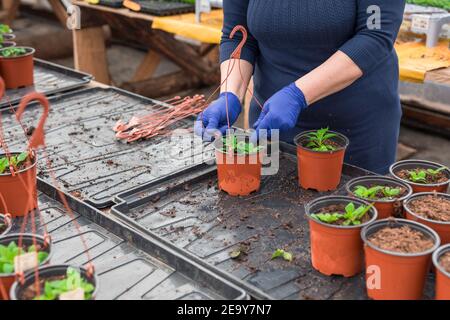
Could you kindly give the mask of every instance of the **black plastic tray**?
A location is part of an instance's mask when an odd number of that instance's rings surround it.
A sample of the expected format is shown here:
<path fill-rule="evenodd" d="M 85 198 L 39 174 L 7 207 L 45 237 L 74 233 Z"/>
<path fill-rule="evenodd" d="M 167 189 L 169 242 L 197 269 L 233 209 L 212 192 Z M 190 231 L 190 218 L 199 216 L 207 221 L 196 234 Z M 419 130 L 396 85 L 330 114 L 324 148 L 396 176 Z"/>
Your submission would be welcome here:
<path fill-rule="evenodd" d="M 363 275 L 350 278 L 324 276 L 314 270 L 310 262 L 309 229 L 304 210 L 304 204 L 317 197 L 329 194 L 302 190 L 298 187 L 295 151 L 294 147 L 283 144 L 280 159 L 280 169 L 277 175 L 263 177 L 261 191 L 247 197 L 231 197 L 217 189 L 216 167 L 204 165 L 202 169 L 189 171 L 173 180 L 149 184 L 118 196 L 117 200 L 122 202 L 112 208 L 111 212 L 139 230 L 158 237 L 185 251 L 193 260 L 211 264 L 226 274 L 255 298 L 296 299 L 366 299 Z M 371 173 L 358 168 L 345 165 L 340 189 L 333 193 L 345 193 L 343 186 L 349 179 Z M 272 253 L 278 248 L 286 250 L 294 254 L 294 262 L 290 263 L 279 259 L 271 260 Z M 230 253 L 242 246 L 242 253 L 238 260 L 232 260 Z"/>
<path fill-rule="evenodd" d="M 143 184 L 174 174 L 202 162 L 201 158 L 194 161 L 190 156 L 184 156 L 182 149 L 175 140 L 171 143 L 169 137 L 157 137 L 136 143 L 126 144 L 115 139 L 115 132 L 111 129 L 119 118 L 127 119 L 139 113 L 147 113 L 157 107 L 161 108 L 162 103 L 117 89 L 90 88 L 50 98 L 51 111 L 45 127 L 47 150 L 57 177 L 64 190 L 98 208 L 112 206 L 114 196 Z M 5 138 L 9 148 L 19 148 L 25 144 L 25 135 L 12 113 L 5 109 L 2 115 Z M 24 114 L 22 123 L 28 127 L 35 126 L 40 115 L 40 106 L 31 104 Z M 178 123 L 174 128 L 193 128 L 193 120 L 185 120 Z M 40 162 L 40 177 L 50 181 L 45 163 Z M 185 135 L 195 141 L 192 134 Z"/>
<path fill-rule="evenodd" d="M 6 90 L 4 98 L 0 102 L 0 108 L 5 108 L 10 106 L 10 104 L 14 105 L 18 104 L 23 96 L 30 92 L 36 91 L 44 94 L 47 96 L 57 93 L 68 91 L 84 86 L 91 81 L 92 76 L 75 70 L 35 58 L 34 60 L 35 68 L 35 85 L 33 86 L 17 89 L 12 89 Z"/>
<path fill-rule="evenodd" d="M 137 0 L 133 2 L 138 3 L 141 7 L 140 12 L 146 13 L 157 16 L 165 16 L 174 15 L 193 12 L 195 11 L 195 6 L 190 4 L 180 2 L 172 1 L 145 0 Z"/>
<path fill-rule="evenodd" d="M 68 195 L 68 202 L 74 213 L 75 218 L 81 227 L 81 231 L 85 239 L 100 282 L 99 300 L 131 299 L 136 300 L 146 300 L 151 299 L 164 300 L 187 299 L 246 299 L 248 295 L 244 291 L 222 279 L 201 266 L 190 261 L 164 245 L 137 232 L 132 230 L 116 220 Z M 60 202 L 55 188 L 40 179 L 38 185 L 41 191 L 39 197 L 39 207 L 47 229 L 52 238 L 53 246 L 52 264 L 67 263 L 73 265 L 84 265 L 89 262 L 80 238 L 70 217 Z M 22 219 L 16 219 L 11 232 L 19 232 Z M 42 226 L 37 232 L 43 234 Z M 30 223 L 27 227 L 30 232 Z"/>

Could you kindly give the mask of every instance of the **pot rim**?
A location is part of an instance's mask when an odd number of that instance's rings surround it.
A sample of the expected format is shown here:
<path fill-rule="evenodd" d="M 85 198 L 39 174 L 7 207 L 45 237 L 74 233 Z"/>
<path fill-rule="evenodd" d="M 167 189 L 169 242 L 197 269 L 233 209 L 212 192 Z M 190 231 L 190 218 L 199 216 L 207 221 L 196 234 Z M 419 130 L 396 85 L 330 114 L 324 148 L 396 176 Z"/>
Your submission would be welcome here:
<path fill-rule="evenodd" d="M 409 258 L 414 257 L 424 256 L 433 253 L 440 245 L 441 240 L 438 234 L 431 228 L 423 224 L 413 221 L 405 219 L 397 219 L 389 218 L 376 221 L 373 223 L 364 227 L 361 231 L 361 237 L 365 245 L 375 250 L 384 254 L 393 256 Z M 378 247 L 374 245 L 369 241 L 367 237 L 367 233 L 369 229 L 379 225 L 388 225 L 391 223 L 396 223 L 402 225 L 413 225 L 417 231 L 419 230 L 433 237 L 434 243 L 433 247 L 425 251 L 417 253 L 405 253 L 389 251 Z"/>
<path fill-rule="evenodd" d="M 378 216 L 378 211 L 373 205 L 369 212 L 372 211 L 372 216 L 370 220 L 366 222 L 359 225 L 353 226 L 348 226 L 334 225 L 326 223 L 311 217 L 311 207 L 323 201 L 328 200 L 337 200 L 351 202 L 355 203 L 356 202 L 362 205 L 370 206 L 371 204 L 364 200 L 347 196 L 332 195 L 330 196 L 325 196 L 317 198 L 311 201 L 305 205 L 305 212 L 309 220 L 317 223 L 323 226 L 335 229 L 355 229 L 362 228 L 370 224 L 376 220 Z"/>
<path fill-rule="evenodd" d="M 17 43 L 13 41 L 7 40 L 9 41 L 2 41 L 4 42 L 0 44 L 4 47 L 0 48 L 0 49 L 4 49 L 12 47 L 16 47 L 17 45 Z M 5 48 L 5 44 L 11 44 L 10 46 L 6 47 Z"/>
<path fill-rule="evenodd" d="M 409 198 L 413 193 L 412 187 L 408 184 L 402 181 L 390 177 L 373 175 L 375 176 L 368 176 L 358 177 L 351 180 L 345 185 L 346 191 L 354 197 L 358 199 L 366 200 L 367 201 L 377 203 L 390 203 L 401 202 Z M 355 193 L 351 190 L 351 186 L 356 184 L 358 182 L 372 180 L 370 179 L 375 179 L 382 180 L 404 187 L 407 191 L 406 195 L 402 196 L 402 197 L 389 200 L 377 199 L 369 199 L 361 198 L 354 194 Z"/>
<path fill-rule="evenodd" d="M 319 154 L 333 154 L 339 152 L 343 150 L 346 150 L 350 143 L 349 139 L 344 135 L 338 132 L 329 130 L 328 132 L 331 133 L 335 134 L 340 138 L 345 141 L 345 142 L 344 146 L 341 146 L 332 151 L 325 151 L 327 152 L 321 151 L 315 151 L 305 147 L 299 143 L 299 140 L 306 135 L 313 132 L 315 132 L 318 130 L 307 130 L 299 134 L 294 137 L 294 144 L 299 148 L 306 151 Z"/>
<path fill-rule="evenodd" d="M 22 234 L 18 233 L 15 233 L 11 234 L 5 235 L 0 238 L 1 243 L 7 239 L 14 238 L 9 241 L 9 242 L 18 240 L 20 236 L 22 236 L 22 239 L 29 238 L 31 238 L 31 242 L 33 237 L 39 242 L 44 243 L 45 241 L 44 237 L 40 235 L 37 235 L 29 233 L 24 233 Z M 39 267 L 45 265 L 49 263 L 52 255 L 52 243 L 51 238 L 48 247 L 48 255 L 46 259 L 41 263 L 40 262 Z M 15 276 L 15 273 L 6 274 L 0 273 L 0 278 L 6 278 L 8 277 Z M 17 239 L 17 240 L 13 240 L 13 239 Z"/>
<path fill-rule="evenodd" d="M 6 236 L 11 229 L 12 227 L 12 220 L 7 218 L 7 216 L 3 214 L 0 214 L 0 222 L 7 224 L 7 226 L 6 228 L 0 236 L 2 237 Z"/>
<path fill-rule="evenodd" d="M 431 192 L 423 192 L 419 193 L 416 193 L 411 196 L 403 203 L 403 207 L 408 213 L 421 220 L 436 224 L 445 225 L 450 226 L 450 221 L 446 222 L 447 221 L 442 221 L 434 220 L 427 218 L 421 216 L 412 211 L 408 206 L 409 203 L 413 200 L 415 200 L 420 197 L 424 197 L 428 195 L 432 195 L 442 197 L 447 199 L 450 200 L 450 195 L 445 193 Z"/>
<path fill-rule="evenodd" d="M 425 160 L 413 159 L 406 159 L 408 160 L 403 160 L 396 162 L 390 166 L 389 171 L 390 173 L 394 178 L 409 184 L 412 185 L 422 187 L 438 187 L 443 186 L 447 184 L 450 184 L 450 171 L 447 166 L 434 162 Z M 409 163 L 413 163 L 414 162 L 418 162 L 424 164 L 435 166 L 436 168 L 440 168 L 444 167 L 448 168 L 445 170 L 448 180 L 440 183 L 428 184 L 422 184 L 403 179 L 397 176 L 394 171 L 399 166 L 404 165 Z"/>
<path fill-rule="evenodd" d="M 78 266 L 67 264 L 59 264 L 55 265 L 43 265 L 38 268 L 38 273 L 41 274 L 46 271 L 50 272 L 53 271 L 52 269 L 58 270 L 62 268 L 69 269 L 67 268 L 71 267 L 78 270 L 84 271 L 82 272 L 87 273 L 87 269 L 82 266 Z M 19 285 L 17 281 L 14 282 L 10 289 L 10 296 L 11 300 L 18 300 L 16 295 L 16 291 L 23 289 Z M 92 281 L 94 285 L 94 290 L 92 293 L 92 298 L 95 298 L 98 294 L 99 286 L 99 282 L 98 277 L 96 272 L 94 271 L 93 278 L 92 276 Z M 25 281 L 30 278 L 34 279 L 35 273 L 32 269 L 24 275 Z M 86 279 L 88 277 L 83 277 Z"/>
<path fill-rule="evenodd" d="M 22 58 L 27 57 L 34 54 L 35 53 L 35 49 L 31 47 L 21 46 L 17 46 L 14 48 L 22 48 L 28 51 L 26 52 L 28 53 L 19 56 L 9 57 L 4 57 L 0 55 L 0 59 L 5 59 L 10 60 Z M 1 47 L 0 52 L 7 49 L 9 48 L 2 48 Z"/>
<path fill-rule="evenodd" d="M 450 244 L 445 244 L 447 245 L 444 245 L 435 250 L 434 254 L 433 252 L 432 260 L 434 265 L 438 270 L 449 278 L 450 278 L 450 272 L 448 272 L 440 265 L 439 260 L 442 255 L 448 252 L 450 252 Z"/>
<path fill-rule="evenodd" d="M 227 152 L 224 152 L 222 148 L 219 145 L 219 141 L 221 142 L 223 138 L 223 137 L 227 137 L 222 135 L 221 136 L 215 139 L 213 143 L 213 146 L 216 152 L 220 152 L 219 153 L 231 156 L 236 156 L 245 157 L 253 155 L 258 155 L 262 152 L 261 151 L 265 149 L 263 146 L 260 146 L 260 149 L 257 151 L 252 153 L 244 154 L 239 154 L 235 153 L 231 154 Z M 239 132 L 240 133 L 233 133 L 234 136 L 245 136 L 250 137 L 251 135 L 247 133 L 243 133 Z"/>
<path fill-rule="evenodd" d="M 16 35 L 13 33 L 5 33 L 1 35 L 4 37 L 3 38 L 8 40 L 12 40 L 16 39 Z"/>
<path fill-rule="evenodd" d="M 34 167 L 35 167 L 37 163 L 37 159 L 36 152 L 32 150 L 32 154 L 34 159 L 33 163 L 29 166 L 16 172 L 15 173 L 15 174 L 19 174 L 30 170 Z M 11 176 L 13 175 L 9 172 L 10 173 L 4 173 L 0 174 L 0 178 L 6 176 Z M 9 154 L 20 154 L 20 152 L 12 152 Z M 6 154 L 3 152 L 1 154 L 0 152 L 0 157 L 2 157 Z"/>

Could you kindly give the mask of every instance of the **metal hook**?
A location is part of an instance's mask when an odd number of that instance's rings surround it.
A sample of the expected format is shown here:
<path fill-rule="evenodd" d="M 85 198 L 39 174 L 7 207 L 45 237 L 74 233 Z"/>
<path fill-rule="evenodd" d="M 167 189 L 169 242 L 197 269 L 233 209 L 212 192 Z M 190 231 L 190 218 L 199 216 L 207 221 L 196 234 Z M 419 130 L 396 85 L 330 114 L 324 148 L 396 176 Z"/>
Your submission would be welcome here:
<path fill-rule="evenodd" d="M 232 59 L 240 59 L 242 50 L 248 38 L 248 33 L 245 27 L 241 25 L 236 25 L 238 26 L 235 26 L 230 35 L 230 39 L 233 39 L 236 33 L 236 32 L 241 31 L 243 37 L 241 41 L 237 47 L 233 52 L 230 57 Z"/>
<path fill-rule="evenodd" d="M 39 102 L 43 106 L 44 111 L 40 119 L 37 127 L 34 131 L 29 141 L 29 149 L 36 149 L 40 146 L 45 146 L 44 135 L 44 125 L 49 113 L 49 103 L 46 97 L 42 94 L 36 92 L 32 92 L 24 97 L 21 101 L 18 108 L 16 112 L 16 117 L 19 122 L 21 118 L 25 109 L 30 102 L 35 101 Z"/>

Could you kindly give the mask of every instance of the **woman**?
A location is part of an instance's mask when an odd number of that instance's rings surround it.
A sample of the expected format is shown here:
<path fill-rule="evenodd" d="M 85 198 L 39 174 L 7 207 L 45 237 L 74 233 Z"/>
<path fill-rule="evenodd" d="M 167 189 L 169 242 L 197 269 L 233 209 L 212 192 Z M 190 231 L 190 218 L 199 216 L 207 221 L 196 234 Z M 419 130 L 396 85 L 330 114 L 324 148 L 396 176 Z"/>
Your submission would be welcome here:
<path fill-rule="evenodd" d="M 202 113 L 196 123 L 196 132 L 209 139 L 215 129 L 225 133 L 228 122 L 235 123 L 242 109 L 241 102 L 245 95 L 250 78 L 254 76 L 255 99 L 265 104 L 262 110 L 254 100 L 251 105 L 249 119 L 254 129 L 279 129 L 282 140 L 292 143 L 295 135 L 302 131 L 326 127 L 344 134 L 351 140 L 346 156 L 346 162 L 382 174 L 388 173 L 388 168 L 395 160 L 401 115 L 401 109 L 398 92 L 398 60 L 393 47 L 403 16 L 405 0 L 224 0 L 224 25 L 221 46 L 221 64 L 222 80 L 226 77 L 231 55 L 242 38 L 238 35 L 229 40 L 230 31 L 237 25 L 242 25 L 249 30 L 249 37 L 242 51 L 240 62 L 236 61 L 219 98 Z"/>

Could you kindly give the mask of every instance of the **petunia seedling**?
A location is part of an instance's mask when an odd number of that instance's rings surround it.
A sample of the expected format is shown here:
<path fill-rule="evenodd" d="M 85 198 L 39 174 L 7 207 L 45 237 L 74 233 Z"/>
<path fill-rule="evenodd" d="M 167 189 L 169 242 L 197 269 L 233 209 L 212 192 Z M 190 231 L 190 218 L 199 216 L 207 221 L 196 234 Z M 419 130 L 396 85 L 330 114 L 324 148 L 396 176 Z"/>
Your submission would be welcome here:
<path fill-rule="evenodd" d="M 9 47 L 0 51 L 0 56 L 4 57 L 5 58 L 17 57 L 25 55 L 27 53 L 26 49 L 18 47 Z"/>
<path fill-rule="evenodd" d="M 326 223 L 331 224 L 342 221 L 341 225 L 346 226 L 354 226 L 362 224 L 362 219 L 367 213 L 371 209 L 372 205 L 368 206 L 362 205 L 356 208 L 355 204 L 351 202 L 346 205 L 345 209 L 345 213 L 338 213 L 340 212 L 332 213 L 325 213 L 311 214 L 311 217 L 322 222 Z"/>
<path fill-rule="evenodd" d="M 398 196 L 401 192 L 401 188 L 397 188 L 382 186 L 375 186 L 368 188 L 364 186 L 356 186 L 356 187 L 353 192 L 357 197 L 367 199 L 393 198 L 394 197 Z M 379 196 L 380 192 L 383 196 L 381 197 Z"/>
<path fill-rule="evenodd" d="M 84 293 L 84 299 L 89 300 L 92 296 L 92 294 L 95 288 L 91 283 L 86 280 L 82 278 L 80 272 L 73 268 L 69 267 L 66 272 L 66 278 L 59 280 L 45 281 L 44 288 L 44 293 L 40 296 L 34 298 L 34 300 L 57 300 L 61 294 L 71 292 L 78 289 L 82 289 Z"/>
<path fill-rule="evenodd" d="M 437 169 L 431 169 L 431 168 L 424 170 L 426 169 L 418 170 L 410 170 L 408 171 L 409 179 L 410 181 L 418 183 L 427 183 L 427 178 L 428 176 L 433 177 L 437 176 L 439 174 L 443 171 L 449 169 L 446 167 L 442 167 Z"/>
<path fill-rule="evenodd" d="M 239 141 L 237 137 L 234 135 L 229 135 L 221 139 L 223 139 L 223 151 L 227 153 L 232 153 L 242 155 L 247 155 L 256 153 L 261 150 L 259 146 L 255 146 L 253 143 L 244 141 Z"/>
<path fill-rule="evenodd" d="M 23 152 L 21 153 L 10 157 L 4 156 L 0 158 L 0 174 L 4 173 L 4 172 L 12 166 L 13 168 L 17 168 L 23 164 L 29 157 L 29 153 L 27 152 Z"/>
<path fill-rule="evenodd" d="M 308 139 L 309 139 L 307 144 L 306 145 L 307 148 L 309 148 L 314 151 L 325 152 L 329 151 L 333 151 L 336 149 L 333 145 L 329 144 L 330 139 L 336 136 L 338 136 L 337 135 L 333 133 L 329 133 L 329 128 L 323 128 L 321 129 L 307 134 Z"/>
<path fill-rule="evenodd" d="M 36 247 L 33 245 L 28 247 L 26 251 L 22 249 L 17 246 L 16 242 L 9 242 L 8 246 L 0 245 L 0 273 L 7 274 L 13 273 L 15 271 L 14 264 L 15 257 L 22 254 L 36 252 Z M 44 260 L 46 260 L 48 256 L 48 253 L 44 251 L 37 251 L 37 258 L 40 265 Z"/>
<path fill-rule="evenodd" d="M 290 262 L 293 260 L 293 256 L 292 253 L 286 251 L 282 249 L 277 249 L 272 255 L 271 260 L 277 259 L 277 258 L 281 257 L 285 260 L 289 262 Z"/>

